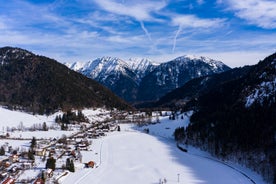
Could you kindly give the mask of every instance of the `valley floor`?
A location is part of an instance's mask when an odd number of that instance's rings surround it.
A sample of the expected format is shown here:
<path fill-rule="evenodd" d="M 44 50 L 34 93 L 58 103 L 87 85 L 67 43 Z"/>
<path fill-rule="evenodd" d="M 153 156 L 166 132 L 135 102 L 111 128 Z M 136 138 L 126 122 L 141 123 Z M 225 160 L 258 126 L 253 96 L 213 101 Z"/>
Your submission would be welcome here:
<path fill-rule="evenodd" d="M 247 184 L 254 183 L 239 172 L 217 161 L 203 157 L 202 155 L 198 155 L 199 151 L 195 154 L 189 150 L 186 154 L 177 148 L 174 141 L 168 138 L 147 134 L 133 129 L 128 125 L 124 125 L 120 132 L 113 132 L 102 138 L 94 140 L 92 146 L 93 151 L 87 152 L 83 152 L 83 163 L 92 160 L 96 162 L 96 168 L 83 168 L 83 164 L 75 165 L 77 169 L 75 173 L 71 173 L 67 176 L 58 182 L 69 184 L 93 183 L 97 184 L 118 183 L 130 183 L 134 184 L 149 183 L 149 184 L 160 183 L 165 180 L 169 183 L 182 183 L 197 184 L 201 183 L 220 184 L 222 183 L 227 184 Z M 256 183 L 264 183 L 258 175 L 253 177 Z"/>

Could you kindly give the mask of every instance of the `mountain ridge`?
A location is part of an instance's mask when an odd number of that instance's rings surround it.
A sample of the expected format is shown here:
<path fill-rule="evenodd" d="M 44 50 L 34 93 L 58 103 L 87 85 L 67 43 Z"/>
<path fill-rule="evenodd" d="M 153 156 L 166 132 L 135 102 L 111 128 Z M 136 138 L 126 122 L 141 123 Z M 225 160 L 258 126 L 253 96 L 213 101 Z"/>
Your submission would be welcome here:
<path fill-rule="evenodd" d="M 108 57 L 108 60 L 104 57 L 82 64 L 83 67 L 76 70 L 86 76 L 94 79 L 106 86 L 119 96 L 129 102 L 134 103 L 146 101 L 154 101 L 172 90 L 181 86 L 191 79 L 202 76 L 222 72 L 231 68 L 221 62 L 203 56 L 199 57 L 189 55 L 185 55 L 164 63 L 158 64 L 148 59 L 142 58 L 138 59 L 132 58 L 126 61 L 116 58 Z M 103 67 L 97 71 L 95 67 L 89 67 L 89 63 L 94 63 L 97 61 L 105 61 L 104 64 L 110 67 L 115 64 L 112 70 L 104 70 Z M 70 65 L 66 64 L 69 68 L 74 69 L 76 65 L 82 66 L 76 63 Z M 102 74 L 100 75 L 94 75 L 95 71 Z M 121 61 L 119 63 L 113 61 Z"/>

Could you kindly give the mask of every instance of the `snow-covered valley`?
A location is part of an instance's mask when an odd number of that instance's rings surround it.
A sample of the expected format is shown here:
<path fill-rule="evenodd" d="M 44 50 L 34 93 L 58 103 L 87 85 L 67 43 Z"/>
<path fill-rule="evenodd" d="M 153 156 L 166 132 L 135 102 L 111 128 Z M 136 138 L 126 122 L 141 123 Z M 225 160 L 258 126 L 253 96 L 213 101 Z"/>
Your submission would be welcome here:
<path fill-rule="evenodd" d="M 70 172 L 65 169 L 61 169 L 68 156 L 63 156 L 57 159 L 57 171 L 55 171 L 52 179 L 48 179 L 46 183 L 52 183 L 53 181 L 64 184 L 78 184 L 93 183 L 97 184 L 118 183 L 146 184 L 159 183 L 185 183 L 194 184 L 205 183 L 214 184 L 227 183 L 236 184 L 265 183 L 259 175 L 244 167 L 230 163 L 223 162 L 218 160 L 207 153 L 190 146 L 184 146 L 188 151 L 184 152 L 177 148 L 173 135 L 175 128 L 188 125 L 191 112 L 182 114 L 175 120 L 170 120 L 168 116 L 161 116 L 157 118 L 160 123 L 138 126 L 135 124 L 120 124 L 120 131 L 107 132 L 105 136 L 101 136 L 96 139 L 90 138 L 87 140 L 92 143 L 87 150 L 80 150 L 82 158 L 74 161 L 75 172 Z M 19 178 L 34 178 L 39 174 L 39 170 L 43 170 L 46 162 L 36 156 L 36 166 L 32 169 L 22 170 Z M 14 147 L 22 147 L 18 150 L 28 149 L 30 142 L 30 137 L 27 133 L 21 132 L 19 138 L 29 138 L 29 140 L 20 140 L 4 139 L 0 140 L 0 145 L 8 143 Z M 111 116 L 108 112 L 100 109 L 92 110 L 84 110 L 83 113 L 93 121 L 101 121 Z M 31 126 L 31 123 L 37 122 L 34 116 L 20 112 L 20 116 L 12 117 L 16 123 L 12 126 L 16 126 L 18 122 L 22 122 L 26 126 Z M 65 132 L 50 130 L 52 131 L 35 131 L 32 135 L 40 138 L 59 137 Z M 46 122 L 49 126 L 54 123 L 54 116 L 40 117 L 41 120 Z M 2 115 L 15 116 L 16 112 L 2 109 Z M 94 168 L 86 168 L 85 164 L 91 161 L 95 163 Z M 11 137 L 16 137 L 20 133 L 16 131 L 11 133 Z M 7 121 L 1 121 L 1 126 L 7 125 Z M 28 119 L 29 124 L 23 120 Z M 102 119 L 98 118 L 101 113 Z M 66 134 L 69 136 L 74 132 Z M 30 119 L 34 118 L 32 122 Z M 38 136 L 39 134 L 44 136 Z"/>
<path fill-rule="evenodd" d="M 88 169 L 80 166 L 75 173 L 70 173 L 67 177 L 62 180 L 62 183 L 86 183 L 90 182 L 97 183 L 131 183 L 135 184 L 146 183 L 159 183 L 165 180 L 168 183 L 187 183 L 191 184 L 202 183 L 216 184 L 226 183 L 237 184 L 264 183 L 261 177 L 248 169 L 236 165 L 223 163 L 217 160 L 208 154 L 193 147 L 187 146 L 188 152 L 186 153 L 178 149 L 172 135 L 175 127 L 184 126 L 188 123 L 188 117 L 173 121 L 168 119 L 168 117 L 163 117 L 160 124 L 150 125 L 146 127 L 138 127 L 135 125 L 125 124 L 121 125 L 121 131 L 111 133 L 101 139 L 93 140 L 92 149 L 91 153 L 85 152 L 83 160 L 85 162 L 92 160 L 97 163 L 97 167 L 93 169 Z M 143 128 L 149 128 L 149 134 L 143 132 Z"/>

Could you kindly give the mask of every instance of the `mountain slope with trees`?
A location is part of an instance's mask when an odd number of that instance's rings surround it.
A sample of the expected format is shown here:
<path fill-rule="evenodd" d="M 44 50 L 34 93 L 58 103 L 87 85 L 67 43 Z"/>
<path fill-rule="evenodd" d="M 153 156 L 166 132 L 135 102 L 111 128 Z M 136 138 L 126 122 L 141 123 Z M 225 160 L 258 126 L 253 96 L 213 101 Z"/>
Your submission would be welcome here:
<path fill-rule="evenodd" d="M 193 81 L 194 86 L 190 94 L 188 89 L 182 88 L 174 94 L 170 94 L 171 98 L 176 100 L 192 98 L 186 104 L 182 104 L 184 109 L 191 108 L 195 110 L 191 118 L 191 122 L 185 131 L 185 142 L 202 148 L 221 158 L 226 159 L 233 160 L 249 167 L 263 175 L 266 180 L 272 183 L 276 183 L 276 53 L 262 60 L 256 65 L 233 70 L 217 75 L 218 79 L 214 76 L 211 77 L 214 81 L 210 83 L 205 83 L 209 86 L 203 88 L 200 84 L 209 77 Z M 177 99 L 176 96 L 180 94 L 182 90 L 183 93 L 181 97 Z M 231 77 L 231 73 L 240 73 Z M 199 94 L 193 96 L 194 91 Z M 176 101 L 171 100 L 171 104 Z M 226 80 L 222 80 L 226 76 Z"/>
<path fill-rule="evenodd" d="M 193 100 L 204 94 L 208 93 L 208 92 L 216 87 L 232 80 L 236 80 L 243 77 L 249 72 L 251 67 L 249 66 L 244 66 L 246 67 L 236 68 L 232 69 L 225 72 L 220 73 L 206 76 L 193 79 L 184 84 L 182 87 L 176 89 L 160 98 L 157 102 L 156 102 L 150 105 L 152 106 L 167 107 L 173 107 L 182 106 L 188 103 Z"/>
<path fill-rule="evenodd" d="M 52 59 L 42 56 L 38 56 L 28 51 L 22 49 L 9 47 L 0 48 L 0 104 L 12 107 L 19 107 L 31 112 L 38 113 L 49 113 L 61 109 L 67 110 L 72 108 L 101 107 L 125 109 L 130 107 L 125 102 L 117 97 L 109 90 L 95 81 L 84 76 L 72 70 Z"/>

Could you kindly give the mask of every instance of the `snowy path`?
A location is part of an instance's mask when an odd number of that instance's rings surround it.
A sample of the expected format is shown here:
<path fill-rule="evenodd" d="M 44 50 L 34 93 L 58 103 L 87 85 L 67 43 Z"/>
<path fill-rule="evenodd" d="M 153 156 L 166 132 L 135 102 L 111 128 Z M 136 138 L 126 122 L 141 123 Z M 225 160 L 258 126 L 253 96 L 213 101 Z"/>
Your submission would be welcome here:
<path fill-rule="evenodd" d="M 191 184 L 206 183 L 214 184 L 219 183 L 230 184 L 253 184 L 250 180 L 238 172 L 227 166 L 209 159 L 204 158 L 193 155 L 183 153 L 176 147 L 174 143 L 163 138 L 154 137 L 150 135 L 137 132 L 114 132 L 106 137 L 94 141 L 94 149 L 99 153 L 96 155 L 90 151 L 90 155 L 84 156 L 96 160 L 99 165 L 99 167 L 95 169 L 79 169 L 76 173 L 72 173 L 64 179 L 63 183 L 93 183 L 97 184 L 120 183 L 129 183 L 136 184 L 147 183 L 151 184 L 158 183 L 160 179 L 166 178 L 168 183 L 177 183 L 179 173 L 179 183 L 187 183 Z"/>

